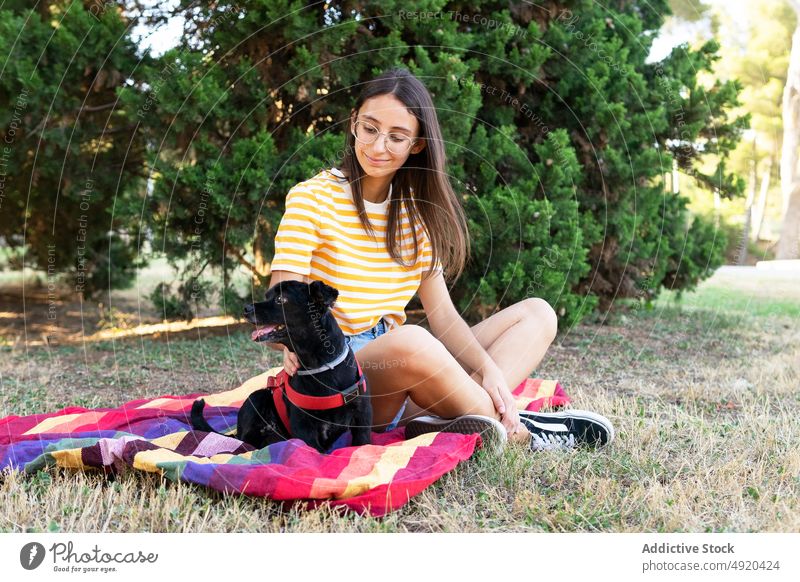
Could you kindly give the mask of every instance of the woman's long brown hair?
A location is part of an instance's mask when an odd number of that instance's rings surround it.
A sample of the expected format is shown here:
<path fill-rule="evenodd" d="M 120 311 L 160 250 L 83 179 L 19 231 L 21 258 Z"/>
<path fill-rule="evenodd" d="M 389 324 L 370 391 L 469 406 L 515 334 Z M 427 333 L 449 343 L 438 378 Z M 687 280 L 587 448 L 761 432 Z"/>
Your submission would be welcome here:
<path fill-rule="evenodd" d="M 412 225 L 420 221 L 424 226 L 431 242 L 433 256 L 428 276 L 437 260 L 441 260 L 446 278 L 456 280 L 462 272 L 470 251 L 467 222 L 463 208 L 448 179 L 447 165 L 443 138 L 431 96 L 422 82 L 405 68 L 392 68 L 365 84 L 355 104 L 354 111 L 358 112 L 367 99 L 377 96 L 391 94 L 404 104 L 419 122 L 419 138 L 425 139 L 426 145 L 420 152 L 410 154 L 404 165 L 395 174 L 392 181 L 392 194 L 385 240 L 390 256 L 401 265 L 410 266 L 416 263 L 419 247 L 416 229 L 412 228 L 414 240 L 414 249 L 410 264 L 403 261 L 400 246 L 402 235 L 400 228 L 401 209 L 404 203 Z M 355 140 L 348 120 L 342 170 L 349 181 L 361 223 L 374 239 L 375 234 L 365 210 L 361 185 L 364 173 L 355 155 Z"/>

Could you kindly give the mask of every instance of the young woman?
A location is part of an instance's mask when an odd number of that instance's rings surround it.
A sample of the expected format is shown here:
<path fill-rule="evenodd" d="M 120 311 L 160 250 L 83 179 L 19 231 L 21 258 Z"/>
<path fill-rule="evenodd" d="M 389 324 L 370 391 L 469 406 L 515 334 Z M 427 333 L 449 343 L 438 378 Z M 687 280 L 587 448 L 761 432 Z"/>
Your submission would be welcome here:
<path fill-rule="evenodd" d="M 342 168 L 326 170 L 290 189 L 276 239 L 270 286 L 284 280 L 321 280 L 340 291 L 332 311 L 366 374 L 372 398 L 374 427 L 388 430 L 404 424 L 407 437 L 433 431 L 479 432 L 496 448 L 507 440 L 529 443 L 534 449 L 571 447 L 581 443 L 606 444 L 615 436 L 609 420 L 586 411 L 540 413 L 518 412 L 511 390 L 531 374 L 557 334 L 557 316 L 549 304 L 539 297 L 522 300 L 470 328 L 453 305 L 444 276 L 458 278 L 470 251 L 465 216 L 459 199 L 448 181 L 444 143 L 431 97 L 424 85 L 406 69 L 391 69 L 365 85 L 351 113 Z M 405 306 L 417 292 L 429 322 L 430 332 L 417 325 L 405 325 Z M 303 366 L 294 353 L 278 345 L 270 346 L 284 351 L 284 365 L 290 376 Z"/>

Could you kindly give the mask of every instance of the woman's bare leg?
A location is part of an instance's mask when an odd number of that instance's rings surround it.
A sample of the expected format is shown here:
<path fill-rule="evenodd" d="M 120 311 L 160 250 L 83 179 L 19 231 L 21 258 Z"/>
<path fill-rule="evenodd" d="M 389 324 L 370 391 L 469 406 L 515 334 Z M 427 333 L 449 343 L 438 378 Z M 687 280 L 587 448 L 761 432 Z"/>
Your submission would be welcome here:
<path fill-rule="evenodd" d="M 480 385 L 481 377 L 477 372 L 466 370 L 447 350 L 441 342 L 420 326 L 408 325 L 393 330 L 371 342 L 359 351 L 359 360 L 368 378 L 373 399 L 373 422 L 376 427 L 387 426 L 409 395 L 410 400 L 400 425 L 419 414 L 433 414 L 447 418 L 468 414 L 480 414 L 500 419 L 489 396 Z M 510 388 L 514 388 L 532 372 L 541 360 L 555 336 L 557 323 L 555 313 L 545 301 L 538 299 L 529 299 L 513 305 L 477 324 L 471 328 L 476 337 L 503 372 Z"/>
<path fill-rule="evenodd" d="M 470 328 L 478 341 L 502 371 L 510 389 L 514 388 L 527 378 L 541 361 L 557 333 L 557 317 L 553 309 L 546 301 L 536 298 L 532 298 L 514 304 Z M 409 419 L 422 414 L 437 414 L 433 411 L 422 407 L 410 401 L 399 425 L 404 425 Z M 479 372 L 468 370 L 472 379 L 478 384 L 483 380 Z"/>
<path fill-rule="evenodd" d="M 442 417 L 453 417 L 465 414 L 479 414 L 499 418 L 488 394 L 463 368 L 447 350 L 443 344 L 423 328 L 415 325 L 404 325 L 377 338 L 358 351 L 358 360 L 367 378 L 372 397 L 373 425 L 377 427 L 386 426 L 394 417 L 408 395 L 412 401 Z"/>

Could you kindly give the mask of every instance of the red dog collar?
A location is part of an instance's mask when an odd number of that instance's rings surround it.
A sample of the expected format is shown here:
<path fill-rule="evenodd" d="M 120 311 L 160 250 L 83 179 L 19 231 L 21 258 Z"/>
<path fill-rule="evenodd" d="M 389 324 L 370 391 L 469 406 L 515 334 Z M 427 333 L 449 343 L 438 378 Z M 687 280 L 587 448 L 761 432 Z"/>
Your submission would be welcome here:
<path fill-rule="evenodd" d="M 284 369 L 274 376 L 268 378 L 267 388 L 271 390 L 276 409 L 287 431 L 291 436 L 288 413 L 283 397 L 285 393 L 289 401 L 299 408 L 310 410 L 324 410 L 337 408 L 350 403 L 361 393 L 366 394 L 367 388 L 366 379 L 357 360 L 358 378 L 354 384 L 339 393 L 327 396 L 312 396 L 300 393 L 293 389 L 289 382 L 289 376 Z"/>

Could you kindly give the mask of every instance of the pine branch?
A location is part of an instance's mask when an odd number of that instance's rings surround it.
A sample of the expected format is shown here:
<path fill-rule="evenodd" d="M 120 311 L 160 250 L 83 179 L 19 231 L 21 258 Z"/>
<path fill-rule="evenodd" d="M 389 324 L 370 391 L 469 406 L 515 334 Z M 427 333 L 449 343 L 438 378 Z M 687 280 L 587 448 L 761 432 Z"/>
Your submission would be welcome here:
<path fill-rule="evenodd" d="M 229 247 L 231 250 L 233 255 L 237 260 L 241 264 L 247 268 L 252 274 L 260 278 L 264 277 L 259 273 L 254 264 L 247 260 L 241 250 L 237 248 L 233 247 Z"/>

